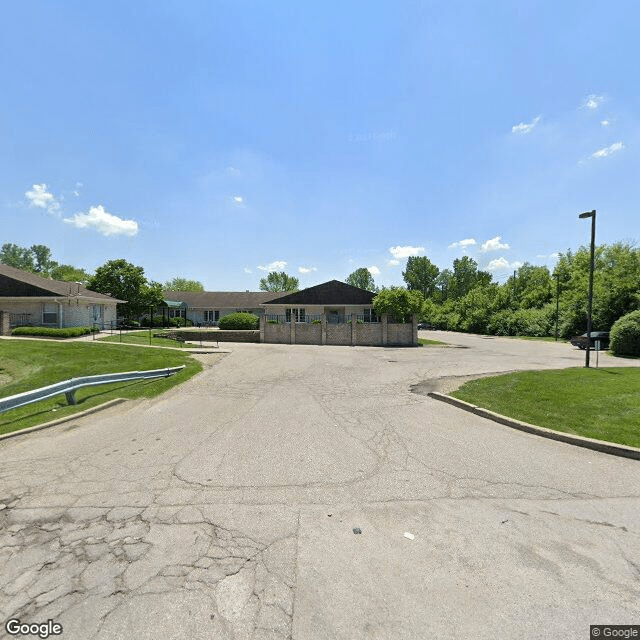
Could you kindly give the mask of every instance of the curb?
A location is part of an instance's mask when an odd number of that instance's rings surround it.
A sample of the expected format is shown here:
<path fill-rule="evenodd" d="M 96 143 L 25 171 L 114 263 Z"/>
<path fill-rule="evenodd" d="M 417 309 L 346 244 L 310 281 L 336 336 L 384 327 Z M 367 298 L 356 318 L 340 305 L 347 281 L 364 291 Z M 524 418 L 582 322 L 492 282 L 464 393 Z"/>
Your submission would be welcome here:
<path fill-rule="evenodd" d="M 640 460 L 640 448 L 632 447 L 584 437 L 557 431 L 534 425 L 501 415 L 439 392 L 430 392 L 426 395 L 432 398 L 441 401 L 479 416 L 518 430 L 581 447 L 617 456 Z"/>
<path fill-rule="evenodd" d="M 68 421 L 80 418 L 127 401 L 125 398 L 116 398 L 109 401 L 91 408 L 49 422 L 0 435 L 0 442 L 6 439 L 30 433 L 61 424 Z"/>

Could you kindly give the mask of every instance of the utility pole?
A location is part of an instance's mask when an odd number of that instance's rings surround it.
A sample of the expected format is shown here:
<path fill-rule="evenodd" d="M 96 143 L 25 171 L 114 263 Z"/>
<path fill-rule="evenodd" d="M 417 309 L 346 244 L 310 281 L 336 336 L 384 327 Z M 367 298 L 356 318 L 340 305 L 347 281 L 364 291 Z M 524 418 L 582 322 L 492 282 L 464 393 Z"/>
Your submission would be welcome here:
<path fill-rule="evenodd" d="M 591 230 L 590 266 L 589 285 L 587 321 L 587 336 L 586 359 L 585 367 L 589 369 L 590 363 L 591 335 L 592 323 L 593 280 L 595 255 L 595 232 L 596 210 L 579 214 L 579 218 L 584 219 L 591 217 L 592 221 Z"/>
<path fill-rule="evenodd" d="M 557 282 L 556 293 L 556 307 L 555 330 L 555 340 L 558 341 L 558 335 L 559 313 L 559 300 L 560 278 L 560 273 L 556 269 L 556 278 Z"/>

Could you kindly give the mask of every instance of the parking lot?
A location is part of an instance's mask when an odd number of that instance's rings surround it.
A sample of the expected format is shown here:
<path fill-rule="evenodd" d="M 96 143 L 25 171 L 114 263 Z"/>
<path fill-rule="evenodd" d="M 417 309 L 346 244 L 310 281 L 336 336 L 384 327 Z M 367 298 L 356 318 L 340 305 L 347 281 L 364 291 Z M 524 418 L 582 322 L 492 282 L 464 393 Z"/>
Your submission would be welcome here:
<path fill-rule="evenodd" d="M 426 638 L 589 638 L 589 623 L 639 624 L 640 576 L 640 463 L 518 432 L 426 397 L 427 390 L 448 390 L 470 375 L 583 365 L 585 353 L 566 344 L 425 331 L 420 336 L 446 341 L 447 347 L 382 348 L 253 344 L 232 344 L 228 355 L 188 382 L 156 400 L 124 405 L 0 444 L 0 617 L 36 623 L 51 619 L 61 624 L 66 639 L 165 638 L 283 639 Z M 639 360 L 617 360 L 601 353 L 600 366 L 638 366 Z"/>

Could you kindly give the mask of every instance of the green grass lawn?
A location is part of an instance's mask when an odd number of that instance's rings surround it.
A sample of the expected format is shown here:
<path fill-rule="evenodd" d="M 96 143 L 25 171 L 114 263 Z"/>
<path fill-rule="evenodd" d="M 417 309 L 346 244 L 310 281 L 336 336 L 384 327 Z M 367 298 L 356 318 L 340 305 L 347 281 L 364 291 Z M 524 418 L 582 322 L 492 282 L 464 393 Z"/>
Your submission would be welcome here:
<path fill-rule="evenodd" d="M 0 340 L 0 397 L 5 397 L 62 381 L 73 377 L 138 370 L 147 370 L 186 365 L 183 371 L 167 378 L 116 383 L 83 388 L 76 391 L 77 405 L 68 406 L 64 394 L 0 414 L 0 434 L 10 432 L 78 412 L 115 398 L 129 398 L 153 397 L 186 380 L 202 370 L 202 365 L 193 358 L 176 350 L 138 348 L 131 346 L 105 344 L 97 345 L 91 342 L 77 342 L 69 343 L 17 340 Z"/>
<path fill-rule="evenodd" d="M 100 341 L 139 345 L 184 348 L 185 343 L 165 338 L 156 338 L 152 336 L 162 331 L 159 328 L 151 331 L 151 341 L 148 330 L 136 331 L 131 331 L 124 333 L 111 335 L 104 337 L 96 338 Z"/>
<path fill-rule="evenodd" d="M 441 345 L 445 345 L 448 344 L 440 341 L 421 338 L 418 338 L 418 342 L 419 346 L 424 346 Z"/>
<path fill-rule="evenodd" d="M 470 403 L 525 422 L 555 430 L 640 448 L 640 368 L 585 368 L 581 367 L 558 370 L 523 372 L 483 378 L 468 382 L 450 395 Z"/>

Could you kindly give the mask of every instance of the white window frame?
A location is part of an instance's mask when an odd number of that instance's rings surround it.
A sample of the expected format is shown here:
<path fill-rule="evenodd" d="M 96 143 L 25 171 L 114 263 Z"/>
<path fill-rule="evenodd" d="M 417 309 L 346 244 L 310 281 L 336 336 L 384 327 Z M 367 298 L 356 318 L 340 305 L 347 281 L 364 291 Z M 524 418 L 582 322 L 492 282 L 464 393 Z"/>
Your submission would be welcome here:
<path fill-rule="evenodd" d="M 60 311 L 58 303 L 48 303 L 44 302 L 42 309 L 42 324 L 57 325 L 59 324 L 59 315 Z M 54 320 L 52 321 L 45 318 L 53 316 Z"/>
<path fill-rule="evenodd" d="M 306 318 L 306 313 L 305 308 L 285 308 L 285 321 L 288 323 L 292 322 L 292 318 L 296 318 L 293 321 L 297 323 L 304 323 Z"/>

